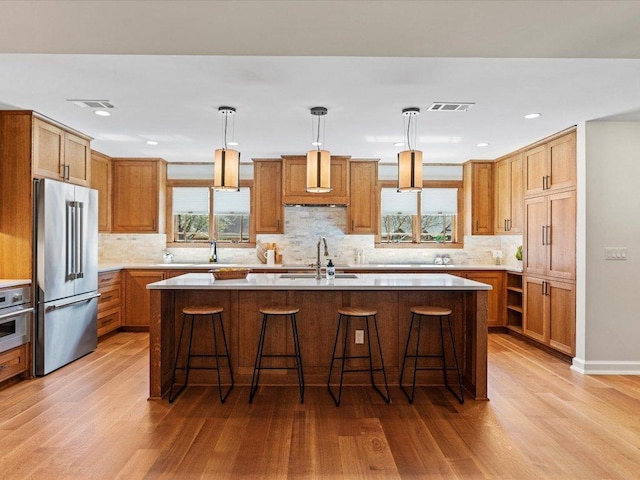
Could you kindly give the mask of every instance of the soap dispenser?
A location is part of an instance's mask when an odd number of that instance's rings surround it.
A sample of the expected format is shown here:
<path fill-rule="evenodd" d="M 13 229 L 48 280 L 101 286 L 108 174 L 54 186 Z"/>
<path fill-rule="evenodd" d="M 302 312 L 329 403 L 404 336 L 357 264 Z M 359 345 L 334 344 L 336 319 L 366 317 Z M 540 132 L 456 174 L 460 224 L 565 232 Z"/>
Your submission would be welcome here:
<path fill-rule="evenodd" d="M 332 259 L 329 259 L 327 265 L 326 272 L 328 281 L 329 280 L 334 280 L 335 278 L 335 267 L 332 261 Z"/>

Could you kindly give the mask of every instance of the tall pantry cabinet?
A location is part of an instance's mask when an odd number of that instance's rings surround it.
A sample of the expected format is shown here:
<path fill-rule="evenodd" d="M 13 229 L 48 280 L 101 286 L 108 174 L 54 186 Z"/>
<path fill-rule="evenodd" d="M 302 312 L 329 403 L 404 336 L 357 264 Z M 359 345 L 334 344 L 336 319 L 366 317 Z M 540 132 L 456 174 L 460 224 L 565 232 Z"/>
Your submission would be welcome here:
<path fill-rule="evenodd" d="M 523 152 L 525 195 L 524 271 L 524 310 L 523 333 L 550 347 L 569 355 L 575 355 L 575 301 L 576 185 L 576 137 L 575 130 L 553 138 L 546 142 Z"/>

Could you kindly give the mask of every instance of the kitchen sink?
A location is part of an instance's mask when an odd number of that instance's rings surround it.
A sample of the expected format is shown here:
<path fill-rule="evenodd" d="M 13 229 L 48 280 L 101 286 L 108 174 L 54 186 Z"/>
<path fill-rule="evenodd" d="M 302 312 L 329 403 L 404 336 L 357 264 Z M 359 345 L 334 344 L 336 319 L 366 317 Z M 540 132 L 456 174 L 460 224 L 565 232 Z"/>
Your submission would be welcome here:
<path fill-rule="evenodd" d="M 286 273 L 280 275 L 280 278 L 285 279 L 311 279 L 315 278 L 315 273 Z M 355 274 L 343 273 L 336 273 L 334 278 L 349 279 L 356 279 L 359 277 Z M 324 274 L 322 277 L 324 280 L 326 277 Z"/>

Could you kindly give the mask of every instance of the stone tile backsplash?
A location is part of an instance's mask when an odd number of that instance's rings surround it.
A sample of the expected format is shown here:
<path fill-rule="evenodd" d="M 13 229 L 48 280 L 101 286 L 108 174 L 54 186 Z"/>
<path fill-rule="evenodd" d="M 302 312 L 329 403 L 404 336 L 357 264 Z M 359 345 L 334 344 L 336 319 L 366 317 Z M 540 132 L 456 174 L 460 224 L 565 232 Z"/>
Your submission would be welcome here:
<path fill-rule="evenodd" d="M 465 236 L 463 249 L 375 248 L 373 235 L 346 235 L 346 207 L 285 207 L 285 233 L 281 235 L 258 235 L 258 240 L 265 242 L 275 242 L 283 254 L 283 264 L 314 263 L 316 256 L 316 248 L 319 237 L 324 236 L 327 240 L 330 256 L 336 264 L 355 264 L 358 250 L 363 253 L 365 263 L 432 263 L 436 255 L 449 254 L 453 264 L 495 264 L 494 252 L 498 251 L 502 253 L 501 264 L 516 266 L 515 249 L 522 244 L 522 236 L 516 235 L 494 236 Z M 99 261 L 103 264 L 121 264 L 160 263 L 166 250 L 166 236 L 162 234 L 99 234 Z M 225 248 L 218 248 L 219 263 L 258 263 L 255 248 Z M 174 263 L 202 263 L 208 261 L 209 249 L 201 247 L 188 248 L 170 248 Z"/>

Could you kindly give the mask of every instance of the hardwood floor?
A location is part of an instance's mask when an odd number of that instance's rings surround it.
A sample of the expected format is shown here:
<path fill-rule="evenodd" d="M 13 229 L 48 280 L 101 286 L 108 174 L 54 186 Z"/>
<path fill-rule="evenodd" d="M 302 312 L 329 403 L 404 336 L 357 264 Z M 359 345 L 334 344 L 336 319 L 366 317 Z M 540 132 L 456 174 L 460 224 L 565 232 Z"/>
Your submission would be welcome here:
<path fill-rule="evenodd" d="M 265 479 L 296 478 L 345 479 L 368 478 L 391 479 L 453 478 L 574 479 L 628 479 L 640 477 L 640 376 L 583 376 L 569 370 L 569 365 L 505 334 L 490 334 L 489 402 L 467 401 L 460 406 L 446 389 L 418 388 L 414 405 L 409 405 L 398 387 L 392 387 L 392 403 L 387 406 L 371 388 L 345 387 L 341 407 L 336 408 L 325 388 L 307 387 L 304 406 L 299 404 L 297 387 L 262 387 L 251 406 L 248 402 L 248 387 L 236 387 L 225 404 L 220 404 L 216 388 L 189 387 L 175 403 L 148 401 L 148 334 L 120 333 L 105 339 L 94 353 L 46 377 L 18 383 L 0 391 L 0 477 L 4 479 L 117 479 L 158 478 Z"/>

